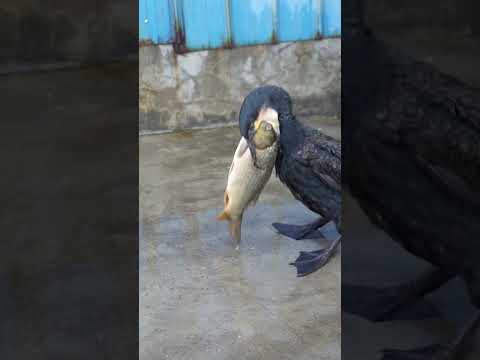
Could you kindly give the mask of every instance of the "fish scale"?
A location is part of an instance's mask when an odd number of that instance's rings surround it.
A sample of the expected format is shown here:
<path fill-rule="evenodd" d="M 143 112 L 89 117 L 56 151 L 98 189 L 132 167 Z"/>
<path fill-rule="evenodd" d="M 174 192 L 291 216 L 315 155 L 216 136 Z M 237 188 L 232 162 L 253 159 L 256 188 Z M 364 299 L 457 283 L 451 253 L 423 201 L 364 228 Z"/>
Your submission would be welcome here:
<path fill-rule="evenodd" d="M 246 140 L 243 136 L 239 142 L 231 165 L 224 197 L 224 210 L 218 217 L 219 220 L 228 220 L 229 222 L 232 238 L 238 242 L 241 238 L 241 226 L 243 214 L 246 208 L 250 205 L 254 205 L 272 173 L 277 154 L 278 142 L 276 141 L 270 146 L 263 149 L 257 149 L 256 154 L 256 161 L 257 167 L 254 166 L 253 160 Z"/>

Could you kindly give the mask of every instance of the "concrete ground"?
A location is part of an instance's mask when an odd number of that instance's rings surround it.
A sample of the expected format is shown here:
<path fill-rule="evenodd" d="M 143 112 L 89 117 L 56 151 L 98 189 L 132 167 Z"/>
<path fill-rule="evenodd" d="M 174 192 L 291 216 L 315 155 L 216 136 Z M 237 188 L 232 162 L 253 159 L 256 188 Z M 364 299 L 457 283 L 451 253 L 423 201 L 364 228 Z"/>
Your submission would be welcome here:
<path fill-rule="evenodd" d="M 248 209 L 244 217 L 243 236 L 240 250 L 236 250 L 227 230 L 227 223 L 215 220 L 223 205 L 223 196 L 228 170 L 239 136 L 238 127 L 230 127 L 140 137 L 140 247 L 139 251 L 140 283 L 140 356 L 141 360 L 158 359 L 192 360 L 239 359 L 340 359 L 340 250 L 324 268 L 305 278 L 297 278 L 295 268 L 288 264 L 298 256 L 299 250 L 315 250 L 326 243 L 314 240 L 296 241 L 278 235 L 270 224 L 275 222 L 305 223 L 316 216 L 294 199 L 276 177 L 272 176 L 256 207 Z M 340 138 L 339 122 L 312 118 L 310 123 L 322 127 L 327 133 Z M 326 237 L 338 236 L 333 225 L 324 232 Z"/>

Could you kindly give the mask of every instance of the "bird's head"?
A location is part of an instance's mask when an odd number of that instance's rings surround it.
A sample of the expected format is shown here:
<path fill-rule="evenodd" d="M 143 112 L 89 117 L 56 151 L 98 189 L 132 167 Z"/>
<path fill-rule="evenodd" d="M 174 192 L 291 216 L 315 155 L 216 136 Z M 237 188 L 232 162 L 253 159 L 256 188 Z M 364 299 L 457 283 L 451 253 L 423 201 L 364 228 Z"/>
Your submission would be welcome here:
<path fill-rule="evenodd" d="M 239 116 L 239 121 L 240 133 L 247 141 L 255 165 L 256 163 L 256 150 L 255 135 L 263 122 L 269 123 L 275 131 L 277 138 L 280 134 L 282 126 L 282 115 L 290 114 L 292 110 L 292 105 L 290 96 L 285 90 L 279 87 L 270 85 L 256 88 L 247 95 L 242 104 Z"/>

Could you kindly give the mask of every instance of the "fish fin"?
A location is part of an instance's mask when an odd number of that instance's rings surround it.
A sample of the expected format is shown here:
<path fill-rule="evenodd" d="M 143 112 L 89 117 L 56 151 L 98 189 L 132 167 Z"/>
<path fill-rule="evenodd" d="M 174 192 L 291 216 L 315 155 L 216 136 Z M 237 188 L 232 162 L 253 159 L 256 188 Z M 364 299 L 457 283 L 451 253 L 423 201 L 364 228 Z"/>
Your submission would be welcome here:
<path fill-rule="evenodd" d="M 241 231 L 242 217 L 237 218 L 231 219 L 230 220 L 230 224 L 229 224 L 231 236 L 236 242 L 240 242 L 241 236 Z"/>
<path fill-rule="evenodd" d="M 229 196 L 227 191 L 225 191 L 224 194 L 224 210 L 217 216 L 217 220 L 221 220 L 219 221 L 226 220 L 230 220 L 231 218 L 230 214 L 225 209 L 227 208 L 229 201 Z"/>
<path fill-rule="evenodd" d="M 221 221 L 225 220 L 229 220 L 229 222 L 231 218 L 229 213 L 228 212 L 224 210 L 225 211 L 223 211 L 217 216 L 217 220 Z"/>
<path fill-rule="evenodd" d="M 224 194 L 224 207 L 226 208 L 228 206 L 229 200 L 229 196 L 227 191 L 225 191 Z"/>

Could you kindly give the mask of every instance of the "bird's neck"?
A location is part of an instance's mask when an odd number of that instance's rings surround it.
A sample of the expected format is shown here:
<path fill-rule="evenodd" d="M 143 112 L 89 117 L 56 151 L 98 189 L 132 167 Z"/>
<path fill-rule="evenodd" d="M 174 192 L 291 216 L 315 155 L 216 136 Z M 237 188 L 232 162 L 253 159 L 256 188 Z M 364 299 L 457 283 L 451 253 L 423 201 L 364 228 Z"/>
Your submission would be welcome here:
<path fill-rule="evenodd" d="M 283 176 L 283 171 L 284 169 L 283 164 L 284 160 L 294 153 L 298 147 L 304 140 L 305 135 L 304 130 L 304 126 L 296 119 L 294 115 L 289 114 L 287 115 L 280 115 L 280 144 L 275 165 L 276 173 L 278 177 L 279 175 L 281 181 L 284 181 Z"/>
<path fill-rule="evenodd" d="M 297 145 L 303 141 L 304 135 L 304 126 L 298 121 L 294 115 L 289 115 L 280 117 L 280 146 L 283 151 L 288 153 L 294 149 Z"/>

